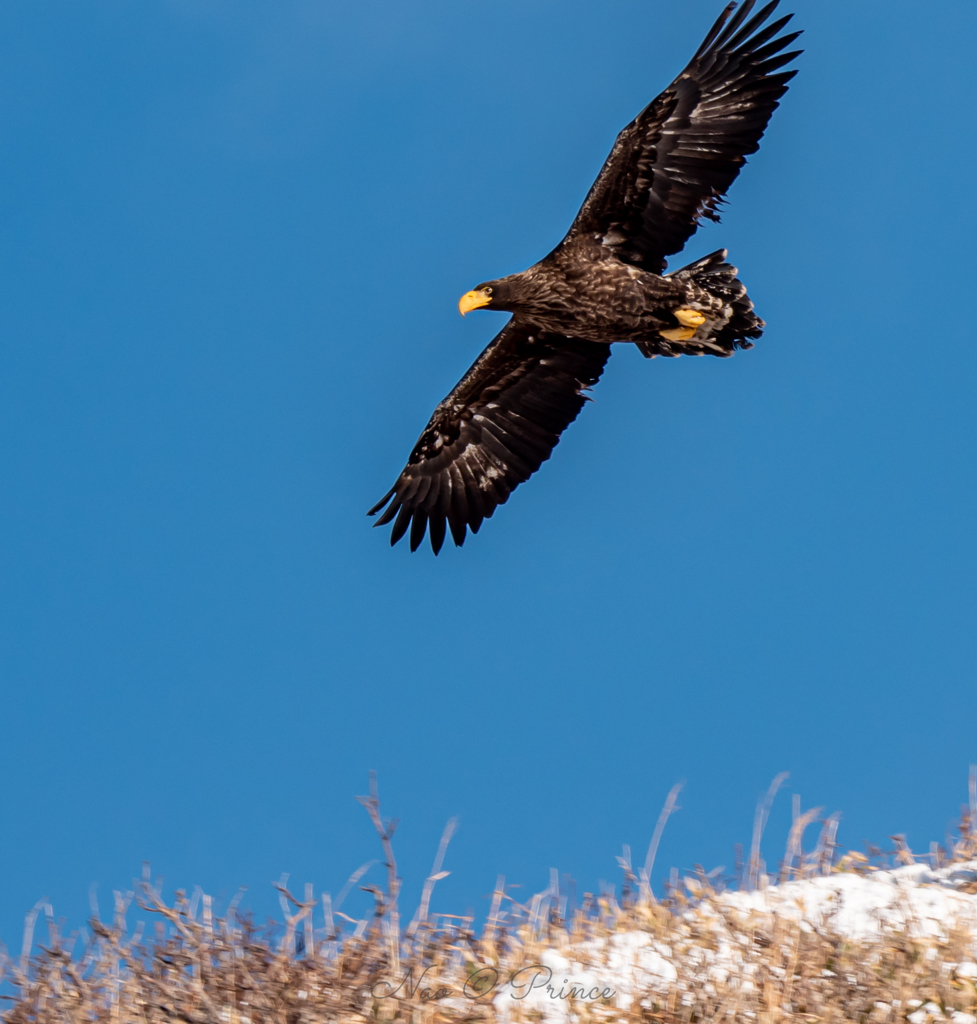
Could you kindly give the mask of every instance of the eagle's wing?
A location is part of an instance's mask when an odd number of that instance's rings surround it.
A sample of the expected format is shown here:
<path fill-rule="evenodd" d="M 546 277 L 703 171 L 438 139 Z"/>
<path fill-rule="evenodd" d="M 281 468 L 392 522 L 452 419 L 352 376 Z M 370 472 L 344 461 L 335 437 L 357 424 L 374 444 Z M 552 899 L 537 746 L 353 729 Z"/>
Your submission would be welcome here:
<path fill-rule="evenodd" d="M 755 152 L 770 118 L 795 71 L 775 73 L 802 51 L 782 52 L 800 33 L 776 36 L 791 18 L 791 14 L 763 27 L 780 0 L 772 0 L 750 19 L 756 0 L 746 0 L 734 15 L 735 2 L 728 5 L 690 62 L 674 82 L 623 129 L 566 238 L 590 234 L 612 249 L 620 259 L 656 273 L 664 272 L 667 256 L 680 251 L 703 217 L 718 221 L 717 209 L 748 155 Z"/>
<path fill-rule="evenodd" d="M 429 524 L 434 554 L 441 549 L 448 524 L 456 545 L 463 544 L 467 525 L 474 533 L 499 505 L 549 457 L 563 430 L 574 420 L 586 401 L 584 392 L 598 381 L 610 353 L 610 346 L 539 331 L 527 323 L 512 319 L 486 348 L 450 394 L 438 406 L 393 488 L 367 514 L 374 515 L 391 502 L 375 525 L 382 526 L 396 517 L 390 539 L 394 545 L 410 527 L 410 550 L 418 548 Z"/>

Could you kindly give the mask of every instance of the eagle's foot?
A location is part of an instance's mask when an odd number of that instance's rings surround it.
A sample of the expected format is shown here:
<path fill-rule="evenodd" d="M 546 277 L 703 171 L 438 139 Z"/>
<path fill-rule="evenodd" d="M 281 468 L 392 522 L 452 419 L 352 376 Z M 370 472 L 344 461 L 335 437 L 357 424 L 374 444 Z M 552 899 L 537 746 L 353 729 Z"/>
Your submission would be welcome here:
<path fill-rule="evenodd" d="M 673 311 L 674 316 L 681 326 L 677 328 L 668 329 L 659 331 L 660 336 L 669 342 L 681 342 L 689 340 L 694 337 L 698 328 L 707 321 L 703 312 L 688 308 L 681 308 Z"/>
<path fill-rule="evenodd" d="M 691 328 L 697 328 L 705 322 L 706 318 L 704 314 L 697 310 L 683 308 L 674 311 L 674 316 L 682 327 Z"/>
<path fill-rule="evenodd" d="M 660 336 L 666 340 L 672 342 L 682 342 L 693 338 L 696 332 L 696 328 L 686 327 L 668 329 L 659 331 Z"/>

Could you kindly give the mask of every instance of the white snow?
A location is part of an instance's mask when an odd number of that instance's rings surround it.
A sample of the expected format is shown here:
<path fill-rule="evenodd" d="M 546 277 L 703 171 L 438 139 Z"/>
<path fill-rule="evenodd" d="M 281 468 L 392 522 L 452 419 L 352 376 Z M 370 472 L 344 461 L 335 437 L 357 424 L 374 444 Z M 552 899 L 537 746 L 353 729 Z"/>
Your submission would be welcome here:
<path fill-rule="evenodd" d="M 712 942 L 687 944 L 681 953 L 685 966 L 694 960 L 699 977 L 722 983 L 739 973 L 740 990 L 751 988 L 735 923 L 747 924 L 754 914 L 783 916 L 807 930 L 829 931 L 859 941 L 871 941 L 883 932 L 904 931 L 916 936 L 944 937 L 951 927 L 966 929 L 977 938 L 977 893 L 963 891 L 977 888 L 977 860 L 934 870 L 922 862 L 884 871 L 842 872 L 796 880 L 750 892 L 727 892 L 688 911 L 687 918 L 712 931 Z M 509 983 L 500 977 L 493 1001 L 499 1021 L 526 1020 L 526 1013 L 538 1013 L 543 1020 L 563 1024 L 581 1020 L 581 1003 L 564 997 L 574 986 L 586 1002 L 598 990 L 623 1010 L 635 999 L 666 992 L 679 978 L 675 965 L 677 953 L 644 931 L 623 931 L 604 938 L 541 953 L 538 967 Z M 938 1006 L 919 1003 L 907 1017 L 909 1024 L 923 1024 L 938 1014 Z M 977 954 L 973 960 L 951 965 L 959 977 L 977 978 Z M 977 1024 L 972 1014 L 953 1012 L 952 1024 Z"/>
<path fill-rule="evenodd" d="M 856 940 L 872 940 L 883 930 L 907 930 L 916 935 L 939 936 L 945 934 L 948 920 L 973 929 L 977 921 L 977 895 L 960 890 L 977 882 L 977 860 L 935 870 L 923 863 L 863 874 L 844 872 L 789 882 L 749 893 L 733 892 L 723 894 L 721 902 L 744 913 L 752 910 L 786 916 L 819 929 L 825 928 L 830 920 L 831 930 Z"/>

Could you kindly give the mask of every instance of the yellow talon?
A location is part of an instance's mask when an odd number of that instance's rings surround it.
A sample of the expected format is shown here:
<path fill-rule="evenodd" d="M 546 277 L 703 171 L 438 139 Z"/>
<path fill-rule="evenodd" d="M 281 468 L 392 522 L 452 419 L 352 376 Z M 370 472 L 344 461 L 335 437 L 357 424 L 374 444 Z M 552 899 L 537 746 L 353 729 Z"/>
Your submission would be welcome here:
<path fill-rule="evenodd" d="M 697 329 L 688 327 L 677 328 L 664 330 L 659 331 L 660 336 L 669 341 L 674 342 L 679 342 L 688 340 L 694 337 Z"/>
<path fill-rule="evenodd" d="M 700 326 L 705 322 L 706 318 L 700 311 L 689 309 L 679 309 L 674 312 L 674 316 L 683 327 L 690 328 L 696 328 Z M 685 339 L 675 339 L 679 341 Z"/>

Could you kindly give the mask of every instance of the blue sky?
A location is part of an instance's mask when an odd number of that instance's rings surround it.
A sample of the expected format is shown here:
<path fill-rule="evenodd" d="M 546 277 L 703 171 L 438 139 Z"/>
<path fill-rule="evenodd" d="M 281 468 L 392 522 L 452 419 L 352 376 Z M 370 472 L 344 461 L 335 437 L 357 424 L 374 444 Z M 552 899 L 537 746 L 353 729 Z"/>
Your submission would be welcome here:
<path fill-rule="evenodd" d="M 0 12 L 0 936 L 17 949 L 24 912 L 42 895 L 74 926 L 84 921 L 92 881 L 106 906 L 149 859 L 167 883 L 228 896 L 242 883 L 259 915 L 278 911 L 269 882 L 283 873 L 336 893 L 354 867 L 380 852 L 356 795 L 376 768 L 386 811 L 403 819 L 396 840 L 409 913 L 447 817 L 461 816 L 434 909 L 481 912 L 498 872 L 527 893 L 545 888 L 551 866 L 574 875 L 582 892 L 618 875 L 613 859 L 625 841 L 643 853 L 670 785 L 688 780 L 655 868 L 731 865 L 733 843 L 748 843 L 756 798 L 781 769 L 804 803 L 844 812 L 839 839 L 850 846 L 905 831 L 915 850 L 941 838 L 966 794 L 967 765 L 977 759 L 974 620 L 977 559 L 977 353 L 971 312 L 976 8 L 968 2 L 793 0 L 808 53 L 759 153 L 733 188 L 724 221 L 693 238 L 687 259 L 727 245 L 769 329 L 761 344 L 731 360 L 647 360 L 619 345 L 589 405 L 541 471 L 461 551 L 391 550 L 363 513 L 391 484 L 431 411 L 505 319 L 496 313 L 457 317 L 457 296 L 478 282 L 529 266 L 558 242 L 622 126 L 682 68 L 722 5 L 714 0 L 499 0 L 489 7 L 443 0 L 91 2 L 9 0 Z M 773 811 L 764 850 L 771 863 L 783 853 L 791 800 L 785 791 Z"/>

